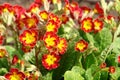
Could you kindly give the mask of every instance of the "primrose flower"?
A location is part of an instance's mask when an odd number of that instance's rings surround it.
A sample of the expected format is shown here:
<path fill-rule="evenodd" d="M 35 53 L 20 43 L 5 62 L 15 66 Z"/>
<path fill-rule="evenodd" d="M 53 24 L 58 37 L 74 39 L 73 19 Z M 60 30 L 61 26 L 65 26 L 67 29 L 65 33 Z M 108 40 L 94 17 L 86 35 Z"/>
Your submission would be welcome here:
<path fill-rule="evenodd" d="M 58 51 L 60 54 L 64 54 L 67 49 L 67 40 L 64 38 L 60 38 L 58 43 L 57 46 Z"/>
<path fill-rule="evenodd" d="M 22 30 L 23 29 L 25 25 L 23 19 L 18 19 L 20 18 L 16 19 L 16 22 L 15 20 L 18 30 Z"/>
<path fill-rule="evenodd" d="M 18 63 L 19 59 L 17 55 L 14 55 L 12 60 L 12 64 L 14 64 Z"/>
<path fill-rule="evenodd" d="M 33 46 L 28 46 L 22 45 L 22 49 L 24 53 L 30 52 L 33 48 Z"/>
<path fill-rule="evenodd" d="M 59 39 L 57 35 L 58 34 L 56 34 L 52 32 L 46 32 L 46 33 L 43 38 L 45 44 L 48 49 L 55 47 L 57 44 Z"/>
<path fill-rule="evenodd" d="M 49 20 L 54 20 L 58 26 L 59 27 L 61 23 L 60 18 L 56 15 L 52 13 L 50 13 L 49 16 Z"/>
<path fill-rule="evenodd" d="M 84 18 L 81 22 L 81 30 L 83 30 L 85 32 L 91 32 L 93 29 L 94 25 L 92 21 L 92 18 L 88 17 L 89 18 Z"/>
<path fill-rule="evenodd" d="M 36 13 L 40 11 L 39 8 L 40 6 L 38 4 L 34 3 L 32 3 L 27 11 L 27 12 Z"/>
<path fill-rule="evenodd" d="M 0 49 L 0 58 L 2 58 L 6 56 L 7 52 L 5 49 Z"/>
<path fill-rule="evenodd" d="M 59 63 L 58 63 L 60 59 L 60 56 L 56 55 L 54 54 L 56 53 L 52 53 L 48 54 L 44 54 L 42 57 L 42 65 L 48 70 L 56 69 L 59 65 Z"/>
<path fill-rule="evenodd" d="M 33 15 L 30 17 L 26 16 L 28 17 L 24 18 L 24 21 L 26 28 L 30 29 L 31 28 L 36 28 L 39 21 L 37 17 L 38 16 Z"/>
<path fill-rule="evenodd" d="M 99 3 L 97 2 L 95 6 L 94 12 L 99 14 L 102 15 L 103 15 L 104 12 L 102 8 L 101 8 Z"/>
<path fill-rule="evenodd" d="M 25 78 L 25 77 L 24 73 L 20 72 L 19 70 L 15 68 L 11 68 L 9 73 L 8 73 L 4 75 L 7 80 L 24 80 Z"/>
<path fill-rule="evenodd" d="M 34 29 L 30 30 L 24 30 L 23 32 L 19 37 L 20 42 L 25 46 L 35 46 L 37 40 L 37 36 L 38 36 L 37 30 L 32 30 Z"/>
<path fill-rule="evenodd" d="M 3 43 L 4 38 L 1 34 L 0 36 L 0 45 L 4 44 Z"/>
<path fill-rule="evenodd" d="M 110 66 L 109 69 L 109 73 L 114 73 L 115 71 L 115 67 L 114 66 Z"/>
<path fill-rule="evenodd" d="M 91 10 L 89 7 L 83 6 L 80 8 L 82 9 L 85 14 L 86 12 L 86 14 L 90 12 Z"/>
<path fill-rule="evenodd" d="M 58 27 L 57 23 L 53 20 L 49 20 L 46 26 L 46 31 L 49 32 L 57 32 L 58 31 Z"/>
<path fill-rule="evenodd" d="M 77 42 L 75 46 L 75 50 L 82 52 L 83 52 L 88 48 L 88 44 L 85 40 L 81 40 Z"/>
<path fill-rule="evenodd" d="M 63 14 L 60 18 L 60 19 L 64 25 L 65 23 L 66 25 L 67 21 L 69 21 L 69 17 L 67 15 Z"/>
<path fill-rule="evenodd" d="M 13 9 L 12 8 L 13 6 L 12 5 L 8 3 L 4 3 L 4 4 L 0 6 L 2 8 L 0 8 L 2 11 L 3 12 L 8 12 L 13 13 Z"/>
<path fill-rule="evenodd" d="M 106 67 L 106 63 L 104 62 L 100 64 L 100 67 L 101 69 Z"/>
<path fill-rule="evenodd" d="M 48 18 L 49 13 L 46 11 L 41 11 L 39 14 L 39 15 L 43 20 L 47 20 Z"/>
<path fill-rule="evenodd" d="M 98 19 L 97 19 L 95 20 L 94 21 L 94 31 L 97 32 L 101 30 L 102 30 L 103 26 L 103 22 Z"/>

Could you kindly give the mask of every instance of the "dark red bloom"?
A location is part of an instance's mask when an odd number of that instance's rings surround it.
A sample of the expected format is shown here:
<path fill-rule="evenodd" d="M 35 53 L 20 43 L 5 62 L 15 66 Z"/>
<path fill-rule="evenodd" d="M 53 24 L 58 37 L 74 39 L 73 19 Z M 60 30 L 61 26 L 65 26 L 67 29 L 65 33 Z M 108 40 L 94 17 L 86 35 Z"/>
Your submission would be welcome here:
<path fill-rule="evenodd" d="M 115 67 L 114 66 L 110 66 L 109 69 L 109 73 L 114 73 L 115 71 Z"/>
<path fill-rule="evenodd" d="M 60 56 L 56 55 L 54 54 L 56 53 L 51 53 L 49 54 L 44 54 L 42 57 L 42 64 L 47 70 L 51 70 L 57 68 L 59 65 L 59 63 L 58 63 L 60 59 Z"/>
<path fill-rule="evenodd" d="M 100 64 L 100 67 L 101 69 L 106 67 L 106 63 L 104 62 Z"/>
<path fill-rule="evenodd" d="M 24 80 L 25 79 L 25 75 L 23 74 L 24 73 L 15 68 L 11 68 L 9 73 L 8 73 L 4 75 L 7 80 Z"/>
<path fill-rule="evenodd" d="M 14 55 L 12 60 L 12 64 L 14 64 L 18 63 L 19 58 L 18 57 L 17 55 Z"/>

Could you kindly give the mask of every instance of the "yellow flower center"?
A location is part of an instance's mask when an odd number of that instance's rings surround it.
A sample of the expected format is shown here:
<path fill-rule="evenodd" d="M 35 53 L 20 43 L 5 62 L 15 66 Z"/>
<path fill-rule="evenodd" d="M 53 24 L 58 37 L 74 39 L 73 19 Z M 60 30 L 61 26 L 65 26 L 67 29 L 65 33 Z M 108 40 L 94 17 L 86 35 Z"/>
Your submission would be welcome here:
<path fill-rule="evenodd" d="M 83 43 L 78 43 L 77 46 L 78 49 L 83 50 L 85 48 L 85 44 Z"/>
<path fill-rule="evenodd" d="M 29 19 L 27 20 L 28 24 L 29 27 L 33 27 L 31 26 L 35 25 L 35 20 L 31 18 L 32 19 Z"/>
<path fill-rule="evenodd" d="M 101 29 L 100 28 L 100 25 L 102 25 L 98 22 L 94 22 L 95 27 L 93 27 L 97 30 Z"/>
<path fill-rule="evenodd" d="M 6 53 L 5 51 L 1 49 L 0 52 L 0 57 L 4 57 Z"/>
<path fill-rule="evenodd" d="M 26 43 L 29 44 L 35 41 L 35 37 L 33 36 L 36 34 L 32 34 L 26 33 L 26 37 L 23 38 L 23 41 L 24 39 Z"/>
<path fill-rule="evenodd" d="M 51 23 L 50 22 L 47 26 L 47 31 L 54 31 L 55 25 Z"/>
<path fill-rule="evenodd" d="M 10 76 L 10 80 L 21 80 L 21 78 L 18 74 L 14 73 L 12 73 L 14 74 Z"/>
<path fill-rule="evenodd" d="M 48 14 L 44 12 L 40 14 L 41 18 L 45 20 L 47 20 L 48 16 Z"/>
<path fill-rule="evenodd" d="M 64 46 L 64 41 L 62 39 L 58 45 L 57 44 L 58 49 L 62 50 Z"/>
<path fill-rule="evenodd" d="M 53 36 L 51 39 L 50 34 L 45 40 L 45 41 L 48 47 L 49 46 L 52 46 L 56 43 L 54 42 L 55 38 Z"/>
<path fill-rule="evenodd" d="M 31 12 L 35 13 L 39 11 L 39 9 L 40 8 L 36 7 L 32 9 Z"/>
<path fill-rule="evenodd" d="M 90 20 L 87 20 L 83 22 L 84 26 L 84 27 L 86 30 L 90 30 L 92 28 L 92 24 L 91 24 Z"/>
<path fill-rule="evenodd" d="M 48 55 L 46 61 L 45 59 L 46 62 L 49 66 L 54 64 L 54 62 L 58 59 L 56 57 L 52 55 Z"/>

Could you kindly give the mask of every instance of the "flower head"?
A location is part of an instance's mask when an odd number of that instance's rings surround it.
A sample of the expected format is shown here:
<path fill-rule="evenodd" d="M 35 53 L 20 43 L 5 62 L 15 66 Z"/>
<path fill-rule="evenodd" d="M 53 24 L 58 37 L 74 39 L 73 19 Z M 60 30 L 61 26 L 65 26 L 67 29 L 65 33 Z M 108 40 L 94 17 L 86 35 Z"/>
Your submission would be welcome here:
<path fill-rule="evenodd" d="M 110 66 L 109 69 L 109 73 L 114 73 L 115 71 L 115 67 L 114 66 Z"/>
<path fill-rule="evenodd" d="M 58 26 L 59 27 L 61 23 L 60 18 L 56 15 L 52 13 L 50 13 L 49 16 L 49 20 L 54 20 Z"/>
<path fill-rule="evenodd" d="M 19 37 L 20 42 L 24 45 L 27 46 L 35 46 L 37 39 L 38 34 L 36 30 L 32 29 L 33 30 L 24 30 L 24 31 Z"/>
<path fill-rule="evenodd" d="M 26 28 L 30 29 L 31 28 L 36 28 L 39 21 L 37 17 L 38 16 L 33 15 L 30 17 L 26 16 L 28 17 L 24 18 L 24 21 Z"/>
<path fill-rule="evenodd" d="M 63 14 L 60 18 L 63 24 L 64 24 L 68 23 L 66 22 L 69 21 L 69 17 L 67 15 Z"/>
<path fill-rule="evenodd" d="M 43 39 L 47 48 L 49 49 L 55 47 L 57 44 L 59 39 L 57 35 L 55 33 L 51 32 L 46 32 L 46 34 L 45 34 Z"/>
<path fill-rule="evenodd" d="M 91 32 L 93 29 L 94 25 L 92 21 L 92 18 L 88 17 L 89 18 L 84 18 L 81 22 L 81 29 L 85 32 Z"/>
<path fill-rule="evenodd" d="M 40 6 L 38 4 L 34 3 L 32 3 L 29 8 L 28 11 L 29 12 L 34 13 L 39 12 L 39 8 Z"/>
<path fill-rule="evenodd" d="M 53 20 L 49 20 L 46 26 L 46 31 L 49 32 L 57 32 L 58 31 L 58 27 L 57 23 Z"/>
<path fill-rule="evenodd" d="M 59 63 L 58 63 L 60 59 L 60 56 L 56 55 L 54 54 L 56 53 L 51 53 L 49 54 L 44 54 L 42 57 L 42 64 L 47 70 L 51 70 L 57 68 L 59 65 Z"/>
<path fill-rule="evenodd" d="M 14 68 L 11 68 L 9 73 L 8 73 L 4 75 L 7 80 L 24 80 L 25 79 L 25 75 L 21 72 L 17 70 L 19 69 Z"/>
<path fill-rule="evenodd" d="M 3 42 L 4 38 L 1 34 L 0 36 L 0 45 L 2 45 L 4 41 Z"/>
<path fill-rule="evenodd" d="M 58 43 L 57 46 L 58 51 L 60 54 L 64 54 L 67 49 L 67 42 L 65 38 L 60 38 Z"/>
<path fill-rule="evenodd" d="M 83 6 L 80 8 L 82 9 L 84 13 L 89 13 L 91 10 L 89 7 Z"/>
<path fill-rule="evenodd" d="M 19 59 L 17 55 L 14 55 L 12 60 L 12 64 L 14 64 L 18 63 Z"/>
<path fill-rule="evenodd" d="M 7 52 L 5 49 L 0 49 L 0 58 L 2 58 L 6 56 Z"/>
<path fill-rule="evenodd" d="M 101 69 L 106 67 L 106 63 L 104 62 L 100 64 L 100 67 Z"/>
<path fill-rule="evenodd" d="M 33 46 L 28 46 L 22 45 L 22 49 L 24 53 L 30 52 L 33 48 Z"/>
<path fill-rule="evenodd" d="M 88 45 L 88 44 L 85 40 L 81 40 L 77 42 L 75 46 L 75 50 L 82 52 L 83 52 L 87 49 Z"/>
<path fill-rule="evenodd" d="M 46 11 L 41 11 L 39 14 L 39 15 L 43 20 L 47 20 L 48 18 L 49 13 Z"/>
<path fill-rule="evenodd" d="M 100 31 L 103 27 L 103 22 L 98 19 L 94 20 L 94 31 L 96 32 Z"/>
<path fill-rule="evenodd" d="M 97 2 L 95 6 L 94 12 L 99 14 L 103 15 L 103 13 L 104 13 L 102 8 L 101 8 L 99 3 Z"/>

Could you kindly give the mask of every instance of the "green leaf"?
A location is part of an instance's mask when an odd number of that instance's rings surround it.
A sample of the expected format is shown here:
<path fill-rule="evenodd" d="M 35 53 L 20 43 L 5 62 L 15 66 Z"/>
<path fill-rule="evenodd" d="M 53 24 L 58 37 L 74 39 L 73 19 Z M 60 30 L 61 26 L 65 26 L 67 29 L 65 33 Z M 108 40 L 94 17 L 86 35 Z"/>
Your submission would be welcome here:
<path fill-rule="evenodd" d="M 117 10 L 120 14 L 120 1 L 119 0 L 115 0 L 116 2 L 115 6 L 116 12 Z"/>
<path fill-rule="evenodd" d="M 46 80 L 52 80 L 52 72 L 48 72 L 44 77 L 43 75 L 43 79 Z"/>
<path fill-rule="evenodd" d="M 86 70 L 85 79 L 86 80 L 93 80 L 92 72 L 90 68 Z"/>
<path fill-rule="evenodd" d="M 79 75 L 84 75 L 85 71 L 84 69 L 78 66 L 74 66 L 71 70 L 75 72 L 81 74 Z"/>
<path fill-rule="evenodd" d="M 8 71 L 10 67 L 8 62 L 7 58 L 0 58 L 0 69 L 5 68 L 6 68 Z"/>
<path fill-rule="evenodd" d="M 101 32 L 97 33 L 94 37 L 95 37 L 95 42 L 96 40 L 95 46 L 99 48 L 101 52 L 103 50 L 104 50 L 108 45 L 109 47 L 112 41 L 112 34 L 110 30 L 106 28 L 103 28 Z"/>
<path fill-rule="evenodd" d="M 95 54 L 91 54 L 87 56 L 84 61 L 86 62 L 83 62 L 84 68 L 86 69 L 90 68 L 92 64 L 96 64 L 97 66 L 97 60 L 95 56 L 93 55 Z"/>
<path fill-rule="evenodd" d="M 0 68 L 0 75 L 3 75 L 7 73 L 9 71 L 5 68 Z"/>
<path fill-rule="evenodd" d="M 101 73 L 100 80 L 108 80 L 108 72 L 106 71 L 101 71 Z"/>
<path fill-rule="evenodd" d="M 80 74 L 73 71 L 66 71 L 64 75 L 64 80 L 84 80 L 84 79 Z"/>
<path fill-rule="evenodd" d="M 116 55 L 115 54 L 111 54 L 109 55 L 108 55 L 106 60 L 107 66 L 117 66 L 118 65 L 116 61 Z"/>

